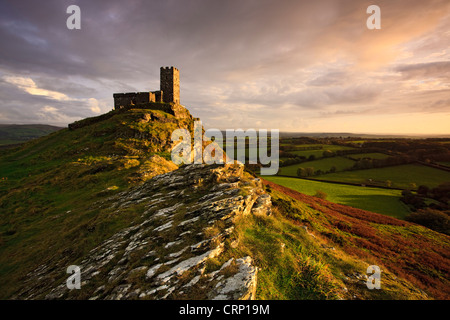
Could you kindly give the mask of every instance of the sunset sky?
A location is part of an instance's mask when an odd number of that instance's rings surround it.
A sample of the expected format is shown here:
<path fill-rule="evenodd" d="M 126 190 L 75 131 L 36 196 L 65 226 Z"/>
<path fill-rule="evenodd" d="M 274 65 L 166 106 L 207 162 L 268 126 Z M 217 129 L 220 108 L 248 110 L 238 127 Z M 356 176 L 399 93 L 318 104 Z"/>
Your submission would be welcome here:
<path fill-rule="evenodd" d="M 338 132 L 416 134 L 450 134 L 450 1 L 446 0 L 298 1 L 253 0 L 105 1 L 48 0 L 42 1 L 10 1 L 0 0 L 0 123 L 44 123 L 64 126 L 73 121 L 107 112 L 113 108 L 112 93 L 159 90 L 159 66 L 174 66 L 180 69 L 181 87 L 181 102 L 208 128 L 228 129 L 249 128 L 299 132 Z M 373 3 L 381 7 L 381 30 L 368 30 L 366 8 Z M 66 9 L 73 3 L 81 8 L 81 30 L 68 30 Z"/>

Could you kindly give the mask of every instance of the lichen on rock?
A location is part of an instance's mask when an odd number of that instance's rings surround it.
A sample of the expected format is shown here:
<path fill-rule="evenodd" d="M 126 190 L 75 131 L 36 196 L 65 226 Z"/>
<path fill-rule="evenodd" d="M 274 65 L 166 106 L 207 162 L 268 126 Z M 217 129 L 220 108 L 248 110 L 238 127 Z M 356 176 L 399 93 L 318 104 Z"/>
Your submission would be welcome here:
<path fill-rule="evenodd" d="M 119 215 L 122 210 L 140 210 L 139 218 L 126 227 L 105 240 L 80 259 L 82 288 L 79 292 L 67 290 L 66 283 L 62 281 L 56 285 L 48 279 L 55 279 L 60 271 L 57 266 L 43 265 L 36 269 L 28 283 L 31 287 L 18 294 L 17 298 L 74 299 L 169 299 L 175 298 L 226 299 L 252 299 L 255 295 L 258 270 L 251 257 L 239 257 L 228 259 L 219 270 L 211 273 L 205 273 L 205 266 L 209 260 L 222 261 L 230 246 L 227 241 L 232 235 L 235 218 L 245 214 L 268 214 L 271 205 L 270 196 L 265 195 L 259 180 L 248 175 L 244 178 L 243 164 L 209 165 L 199 165 L 191 164 L 156 176 L 142 183 L 112 196 L 98 204 L 101 210 L 112 211 Z M 245 195 L 240 191 L 245 187 Z"/>

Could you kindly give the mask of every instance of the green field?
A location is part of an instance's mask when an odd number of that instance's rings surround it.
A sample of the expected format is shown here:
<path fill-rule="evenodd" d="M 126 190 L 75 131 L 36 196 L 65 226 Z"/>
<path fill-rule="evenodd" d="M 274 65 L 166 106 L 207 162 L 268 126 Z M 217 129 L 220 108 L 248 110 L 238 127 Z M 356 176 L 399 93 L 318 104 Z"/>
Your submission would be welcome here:
<path fill-rule="evenodd" d="M 284 167 L 280 168 L 279 173 L 277 174 L 297 177 L 297 169 L 301 167 L 305 168 L 312 167 L 316 170 L 328 171 L 334 166 L 338 172 L 344 169 L 352 167 L 355 161 L 346 158 L 340 157 L 330 157 L 332 158 L 327 158 L 311 161 L 304 162 L 302 163 Z"/>
<path fill-rule="evenodd" d="M 287 143 L 280 143 L 280 146 L 293 146 L 298 149 L 305 148 L 315 148 L 319 149 L 319 148 L 324 151 L 325 150 L 332 150 L 330 151 L 343 150 L 354 149 L 354 148 L 346 146 L 330 144 L 303 144 L 295 145 Z"/>
<path fill-rule="evenodd" d="M 319 149 L 321 150 L 303 150 L 289 151 L 287 152 L 293 154 L 307 158 L 312 155 L 317 158 L 319 158 L 323 156 L 324 149 Z"/>
<path fill-rule="evenodd" d="M 295 144 L 291 142 L 280 141 L 280 146 L 294 146 L 299 148 L 306 147 L 315 147 L 320 148 L 324 145 L 322 144 Z"/>
<path fill-rule="evenodd" d="M 417 184 L 415 186 L 425 185 L 431 188 L 435 187 L 444 182 L 450 181 L 450 172 L 420 165 L 409 164 L 382 168 L 341 172 L 323 175 L 316 178 L 318 179 L 351 183 L 364 184 L 370 179 L 376 182 L 382 182 L 388 180 L 392 182 L 392 187 L 405 189 L 409 188 L 411 183 Z"/>
<path fill-rule="evenodd" d="M 390 156 L 387 155 L 382 153 L 361 153 L 363 154 L 358 154 L 352 155 L 349 157 L 356 159 L 370 158 L 371 159 L 384 159 Z"/>
<path fill-rule="evenodd" d="M 450 162 L 438 162 L 438 164 L 450 167 Z"/>
<path fill-rule="evenodd" d="M 312 155 L 313 155 L 317 158 L 319 158 L 323 156 L 323 152 L 327 150 L 335 152 L 335 151 L 342 150 L 350 150 L 355 148 L 344 146 L 338 145 L 316 144 L 303 144 L 301 145 L 293 145 L 297 148 L 301 150 L 295 150 L 287 151 L 289 153 L 301 156 L 303 156 L 307 158 Z M 302 150 L 300 149 L 306 147 L 317 148 L 316 150 Z M 285 145 L 287 144 L 281 144 L 281 146 Z"/>
<path fill-rule="evenodd" d="M 356 186 L 344 185 L 294 178 L 271 176 L 263 176 L 264 179 L 292 189 L 308 195 L 314 195 L 317 190 L 325 192 L 329 201 L 370 211 L 383 214 L 402 219 L 409 213 L 408 208 L 400 201 L 401 191 L 397 190 Z"/>

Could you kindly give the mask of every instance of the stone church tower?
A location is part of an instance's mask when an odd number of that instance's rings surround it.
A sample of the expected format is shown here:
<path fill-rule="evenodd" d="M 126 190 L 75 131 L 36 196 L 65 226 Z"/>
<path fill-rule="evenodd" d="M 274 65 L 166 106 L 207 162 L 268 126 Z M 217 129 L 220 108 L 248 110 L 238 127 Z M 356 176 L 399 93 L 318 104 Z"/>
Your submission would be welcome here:
<path fill-rule="evenodd" d="M 143 108 L 160 108 L 154 104 L 157 103 L 180 105 L 180 85 L 179 70 L 173 66 L 171 67 L 160 67 L 160 90 L 158 91 L 135 92 L 123 93 L 113 93 L 114 103 L 114 109 L 130 108 L 134 107 Z"/>
<path fill-rule="evenodd" d="M 160 67 L 160 89 L 163 94 L 163 101 L 167 103 L 173 103 L 180 104 L 180 85 L 179 70 L 174 67 Z"/>

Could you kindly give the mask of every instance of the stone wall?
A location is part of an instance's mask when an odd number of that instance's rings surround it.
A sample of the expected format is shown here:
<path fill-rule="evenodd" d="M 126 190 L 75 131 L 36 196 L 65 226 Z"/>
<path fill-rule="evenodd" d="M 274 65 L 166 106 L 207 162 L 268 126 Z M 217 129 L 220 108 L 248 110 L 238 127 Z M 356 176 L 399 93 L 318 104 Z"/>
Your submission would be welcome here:
<path fill-rule="evenodd" d="M 154 101 L 155 95 L 150 92 L 137 92 L 135 98 L 134 104 L 137 105 L 144 103 L 147 103 L 151 101 Z"/>
<path fill-rule="evenodd" d="M 153 101 L 155 102 L 163 102 L 163 91 L 159 90 L 158 91 L 154 91 L 152 92 L 154 95 L 154 99 Z M 149 102 L 153 102 L 152 101 L 151 99 Z"/>
<path fill-rule="evenodd" d="M 117 93 L 113 94 L 114 100 L 114 109 L 120 109 L 135 104 L 136 94 L 136 93 L 132 92 L 134 93 Z"/>
<path fill-rule="evenodd" d="M 163 102 L 163 92 L 160 90 L 151 92 L 121 93 L 117 93 L 113 94 L 114 100 L 114 109 L 128 108 L 132 106 L 138 106 L 154 102 Z"/>

